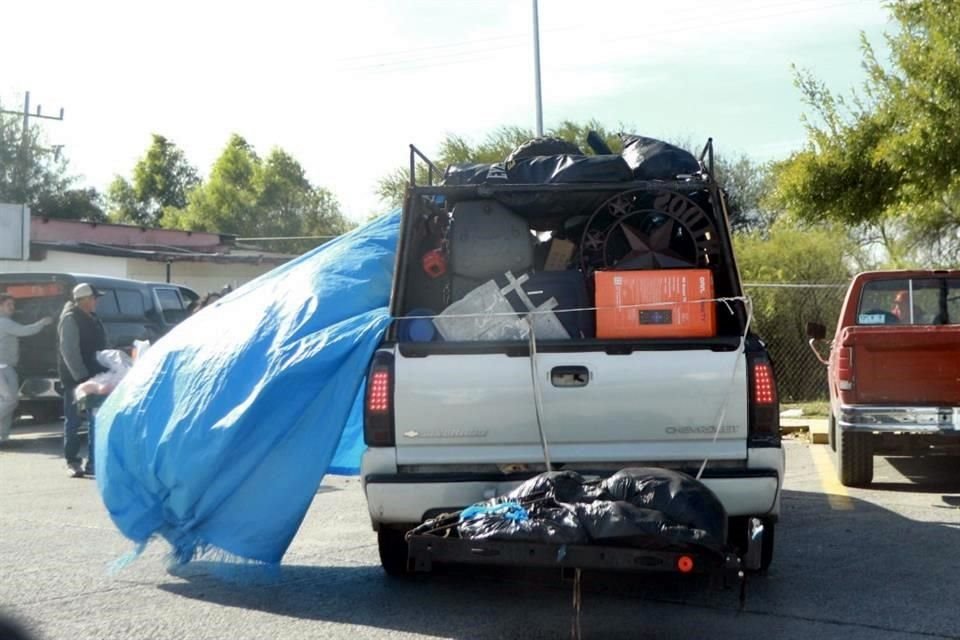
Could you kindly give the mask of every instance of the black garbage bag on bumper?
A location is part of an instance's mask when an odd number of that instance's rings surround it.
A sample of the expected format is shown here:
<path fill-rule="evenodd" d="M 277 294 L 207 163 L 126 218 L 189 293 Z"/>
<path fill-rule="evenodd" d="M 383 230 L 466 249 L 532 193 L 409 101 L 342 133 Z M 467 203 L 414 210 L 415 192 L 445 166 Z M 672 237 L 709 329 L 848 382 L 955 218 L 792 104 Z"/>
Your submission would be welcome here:
<path fill-rule="evenodd" d="M 458 528 L 460 536 L 464 539 L 514 541 L 565 544 L 601 544 L 615 546 L 669 547 L 694 544 L 718 550 L 725 546 L 727 517 L 721 502 L 705 485 L 683 473 L 657 468 L 636 468 L 623 470 L 601 482 L 587 482 L 577 473 L 570 471 L 544 473 L 530 479 L 506 495 L 476 505 L 462 514 Z"/>

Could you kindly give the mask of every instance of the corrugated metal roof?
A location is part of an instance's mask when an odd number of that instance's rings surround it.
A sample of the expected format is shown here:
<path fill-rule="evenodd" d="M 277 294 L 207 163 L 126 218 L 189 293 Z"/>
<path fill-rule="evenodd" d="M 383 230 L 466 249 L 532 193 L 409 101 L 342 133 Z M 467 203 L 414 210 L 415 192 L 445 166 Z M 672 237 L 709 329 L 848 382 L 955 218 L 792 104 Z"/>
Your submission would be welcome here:
<path fill-rule="evenodd" d="M 180 247 L 160 247 L 155 245 L 143 247 L 119 246 L 91 242 L 35 241 L 30 244 L 34 248 L 92 255 L 141 259 L 158 262 L 207 262 L 227 264 L 281 264 L 295 258 L 291 255 L 271 253 L 253 253 L 245 251 L 238 253 L 193 251 Z"/>

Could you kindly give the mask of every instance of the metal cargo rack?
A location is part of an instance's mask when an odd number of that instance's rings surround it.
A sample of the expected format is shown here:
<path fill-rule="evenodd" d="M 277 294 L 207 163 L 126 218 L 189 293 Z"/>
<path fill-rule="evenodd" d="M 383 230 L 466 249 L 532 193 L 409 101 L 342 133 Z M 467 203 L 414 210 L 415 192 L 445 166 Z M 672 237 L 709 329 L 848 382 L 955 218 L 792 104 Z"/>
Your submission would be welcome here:
<path fill-rule="evenodd" d="M 408 183 L 409 187 L 414 188 L 425 186 L 434 186 L 434 180 L 444 178 L 444 168 L 438 166 L 420 150 L 414 144 L 410 144 Z M 713 188 L 717 187 L 715 177 L 715 156 L 713 138 L 709 137 L 706 142 L 698 157 L 701 164 L 704 181 Z M 426 185 L 418 184 L 416 171 L 419 161 L 427 167 Z M 591 187 L 605 189 L 609 189 L 617 183 L 603 183 L 595 185 L 586 185 L 588 189 Z M 584 183 L 565 185 L 569 190 L 585 187 Z M 534 185 L 538 187 L 555 187 L 559 185 Z M 650 184 L 665 184 L 661 181 L 650 182 Z M 508 185 L 512 186 L 535 186 L 533 185 Z"/>
<path fill-rule="evenodd" d="M 408 556 L 411 568 L 416 572 L 431 572 L 434 562 L 440 563 L 575 569 L 626 572 L 650 572 L 684 574 L 717 575 L 734 578 L 742 576 L 742 562 L 736 554 L 715 552 L 706 549 L 684 551 L 647 549 L 639 547 L 618 547 L 598 545 L 576 545 L 463 539 L 426 534 L 408 536 Z"/>

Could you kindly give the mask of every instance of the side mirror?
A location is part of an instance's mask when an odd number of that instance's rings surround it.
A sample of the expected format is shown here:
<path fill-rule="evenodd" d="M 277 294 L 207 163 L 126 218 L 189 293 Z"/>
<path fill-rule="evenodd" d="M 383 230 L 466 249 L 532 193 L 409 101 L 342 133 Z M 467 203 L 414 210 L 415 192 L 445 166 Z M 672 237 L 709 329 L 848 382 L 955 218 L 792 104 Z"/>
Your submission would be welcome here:
<path fill-rule="evenodd" d="M 808 322 L 806 325 L 806 333 L 807 337 L 813 340 L 824 340 L 826 337 L 826 329 L 824 325 L 816 322 Z"/>

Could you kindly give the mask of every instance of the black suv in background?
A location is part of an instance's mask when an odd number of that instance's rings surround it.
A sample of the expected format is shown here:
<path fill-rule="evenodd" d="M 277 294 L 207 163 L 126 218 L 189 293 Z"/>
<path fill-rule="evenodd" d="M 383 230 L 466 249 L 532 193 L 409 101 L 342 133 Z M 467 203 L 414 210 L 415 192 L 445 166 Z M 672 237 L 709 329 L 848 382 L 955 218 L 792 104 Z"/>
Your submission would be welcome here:
<path fill-rule="evenodd" d="M 81 282 L 88 282 L 103 294 L 98 300 L 97 313 L 105 328 L 108 348 L 129 348 L 135 340 L 157 340 L 189 315 L 188 306 L 200 297 L 189 288 L 171 283 L 154 283 L 92 275 L 57 273 L 0 273 L 0 291 L 13 295 L 17 302 L 16 321 L 26 324 L 44 317 L 58 318 L 74 287 Z M 57 371 L 57 332 L 55 323 L 34 336 L 21 339 L 18 372 L 21 381 L 19 413 L 41 420 L 55 419 L 60 416 L 61 408 L 60 386 Z"/>

